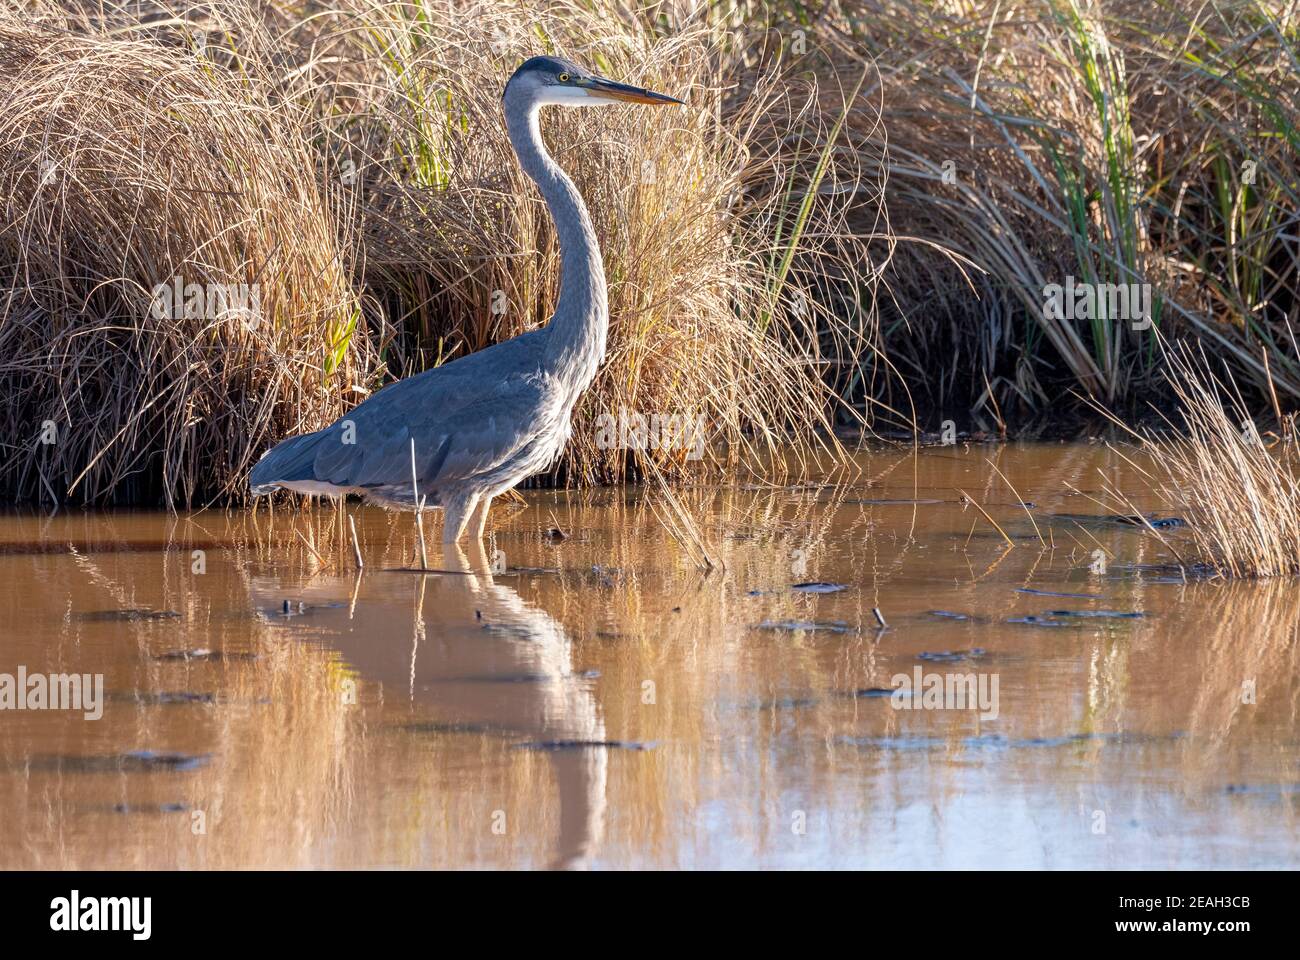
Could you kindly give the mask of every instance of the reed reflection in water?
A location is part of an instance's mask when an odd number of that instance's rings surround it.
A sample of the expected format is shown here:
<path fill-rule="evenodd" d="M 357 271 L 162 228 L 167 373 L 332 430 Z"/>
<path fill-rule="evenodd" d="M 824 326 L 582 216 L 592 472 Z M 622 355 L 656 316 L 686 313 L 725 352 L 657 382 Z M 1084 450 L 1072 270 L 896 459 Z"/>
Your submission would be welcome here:
<path fill-rule="evenodd" d="M 851 483 L 693 488 L 680 492 L 722 568 L 704 574 L 665 530 L 641 490 L 527 494 L 527 504 L 499 511 L 487 551 L 430 557 L 443 575 L 406 573 L 418 551 L 409 518 L 353 506 L 367 569 L 357 577 L 345 525 L 330 506 L 174 516 L 140 513 L 11 514 L 0 521 L 0 670 L 103 672 L 109 698 L 100 722 L 58 712 L 0 712 L 0 865 L 7 867 L 159 867 L 1286 866 L 1296 862 L 1300 590 L 1295 583 L 1204 583 L 1168 576 L 1166 546 L 1130 526 L 1060 522 L 1053 515 L 1100 513 L 1104 483 L 1125 485 L 1124 462 L 1103 447 L 1058 445 L 865 453 Z M 903 711 L 868 693 L 917 668 L 998 674 L 1001 706 L 996 721 L 966 710 Z M 1055 628 L 1038 622 L 1061 610 L 1142 614 L 1136 618 L 1076 617 Z M 955 491 L 973 496 L 1013 542 L 1008 542 Z M 843 585 L 832 593 L 791 590 L 801 581 Z M 1096 550 L 1106 554 L 1106 573 L 1092 570 Z"/>

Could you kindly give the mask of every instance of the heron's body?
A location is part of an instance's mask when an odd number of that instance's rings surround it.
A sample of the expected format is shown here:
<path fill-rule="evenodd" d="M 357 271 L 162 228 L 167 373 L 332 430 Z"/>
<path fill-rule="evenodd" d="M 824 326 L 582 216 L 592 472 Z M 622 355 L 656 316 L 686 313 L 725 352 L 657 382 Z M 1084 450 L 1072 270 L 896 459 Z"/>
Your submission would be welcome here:
<path fill-rule="evenodd" d="M 503 100 L 509 134 L 523 170 L 536 182 L 555 222 L 562 254 L 561 288 L 555 314 L 544 327 L 385 387 L 326 429 L 282 441 L 254 466 L 249 481 L 255 495 L 281 488 L 303 493 L 337 496 L 359 494 L 390 506 L 414 507 L 413 478 L 425 503 L 444 509 L 444 541 L 458 540 L 469 523 L 474 536 L 481 535 L 492 498 L 526 478 L 553 465 L 565 447 L 576 402 L 595 376 L 605 354 L 608 318 L 604 265 L 589 214 L 574 184 L 547 153 L 539 133 L 538 110 L 545 104 L 581 105 L 613 99 L 674 103 L 665 97 L 591 77 L 572 64 L 549 58 L 533 58 L 520 68 L 507 86 Z"/>

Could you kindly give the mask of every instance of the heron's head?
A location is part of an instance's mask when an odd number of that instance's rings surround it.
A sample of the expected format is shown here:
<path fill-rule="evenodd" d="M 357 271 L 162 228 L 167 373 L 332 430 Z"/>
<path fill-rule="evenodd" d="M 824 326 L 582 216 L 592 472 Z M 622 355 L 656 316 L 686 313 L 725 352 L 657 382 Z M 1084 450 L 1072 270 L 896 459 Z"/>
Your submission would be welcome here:
<path fill-rule="evenodd" d="M 516 71 L 507 84 L 503 96 L 507 105 L 531 106 L 556 105 L 573 107 L 596 106 L 619 102 L 630 102 L 655 105 L 679 104 L 684 101 L 636 87 L 611 81 L 597 76 L 572 62 L 557 57 L 539 56 L 525 61 Z"/>

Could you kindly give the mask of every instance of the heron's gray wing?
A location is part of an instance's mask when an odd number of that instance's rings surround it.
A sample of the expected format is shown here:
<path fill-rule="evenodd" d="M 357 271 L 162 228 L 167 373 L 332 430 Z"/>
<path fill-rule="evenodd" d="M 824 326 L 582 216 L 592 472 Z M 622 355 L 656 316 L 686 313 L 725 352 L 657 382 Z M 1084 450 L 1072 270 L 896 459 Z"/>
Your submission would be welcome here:
<path fill-rule="evenodd" d="M 411 442 L 414 438 L 417 474 L 422 484 L 455 482 L 483 474 L 507 462 L 535 438 L 532 428 L 545 405 L 549 383 L 538 362 L 540 346 L 529 334 L 392 385 L 380 391 L 326 430 L 317 445 L 313 472 L 317 480 L 345 487 L 372 487 L 409 484 L 411 476 Z"/>
<path fill-rule="evenodd" d="M 286 439 L 267 452 L 252 468 L 249 479 L 253 495 L 260 495 L 273 492 L 278 482 L 286 481 L 315 480 L 314 462 L 323 431 L 296 436 Z"/>

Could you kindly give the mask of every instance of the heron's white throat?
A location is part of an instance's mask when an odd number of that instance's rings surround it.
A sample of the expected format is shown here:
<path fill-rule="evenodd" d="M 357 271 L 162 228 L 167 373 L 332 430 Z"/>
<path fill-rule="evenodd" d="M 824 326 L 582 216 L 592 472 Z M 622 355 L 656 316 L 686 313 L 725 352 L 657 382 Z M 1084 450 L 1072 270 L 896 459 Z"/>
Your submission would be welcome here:
<path fill-rule="evenodd" d="M 534 102 L 539 106 L 548 105 L 571 107 L 585 107 L 606 106 L 614 104 L 616 100 L 593 93 L 589 89 L 575 86 L 552 85 L 541 88 Z"/>

